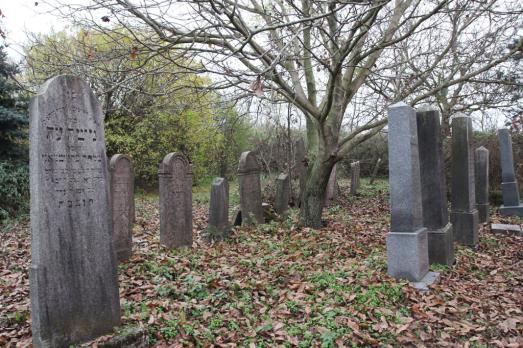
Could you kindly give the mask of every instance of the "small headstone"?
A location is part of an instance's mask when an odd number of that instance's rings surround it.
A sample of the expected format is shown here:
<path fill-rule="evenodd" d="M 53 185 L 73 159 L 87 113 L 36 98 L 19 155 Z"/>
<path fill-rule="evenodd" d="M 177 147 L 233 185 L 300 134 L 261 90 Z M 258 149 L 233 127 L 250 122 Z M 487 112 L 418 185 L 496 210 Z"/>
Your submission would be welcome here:
<path fill-rule="evenodd" d="M 212 231 L 213 234 L 217 234 L 220 237 L 226 237 L 230 230 L 230 226 L 228 217 L 229 209 L 229 187 L 227 179 L 223 178 L 215 178 L 211 187 L 211 193 L 209 217 L 209 227 Z"/>
<path fill-rule="evenodd" d="M 370 183 L 371 186 L 374 182 L 378 172 L 380 164 L 381 164 L 381 158 L 378 158 L 377 160 L 371 176 Z"/>
<path fill-rule="evenodd" d="M 522 230 L 520 225 L 500 224 L 491 224 L 491 229 L 492 233 L 506 234 L 519 236 L 523 236 L 523 230 Z"/>
<path fill-rule="evenodd" d="M 185 157 L 176 153 L 170 153 L 164 157 L 159 167 L 160 213 L 160 243 L 168 248 L 187 247 L 192 247 L 193 242 L 192 219 L 192 167 Z"/>
<path fill-rule="evenodd" d="M 288 208 L 288 204 L 290 196 L 290 185 L 289 178 L 287 174 L 282 173 L 277 177 L 276 182 L 276 194 L 274 208 L 277 214 L 282 215 L 286 212 Z"/>
<path fill-rule="evenodd" d="M 264 221 L 261 194 L 260 167 L 254 153 L 250 151 L 242 152 L 239 162 L 238 172 L 239 178 L 240 209 L 242 213 L 242 223 L 251 225 L 264 223 Z"/>
<path fill-rule="evenodd" d="M 129 259 L 132 253 L 132 230 L 135 212 L 134 201 L 134 174 L 131 160 L 127 155 L 117 154 L 111 157 L 109 168 L 110 172 L 112 207 L 113 236 L 113 240 L 116 256 L 119 262 Z"/>
<path fill-rule="evenodd" d="M 86 82 L 77 77 L 63 75 L 48 80 L 30 103 L 30 173 L 32 249 L 31 253 L 30 284 L 33 347 L 67 347 L 110 332 L 120 322 L 120 308 L 117 275 L 117 265 L 112 240 L 112 228 L 109 183 L 104 133 L 102 108 Z"/>
<path fill-rule="evenodd" d="M 454 262 L 454 249 L 452 224 L 449 223 L 448 209 L 447 204 L 447 193 L 445 181 L 444 161 L 441 137 L 440 118 L 439 113 L 437 109 L 428 109 L 416 112 L 418 137 L 422 201 L 423 219 L 423 225 L 428 229 L 428 241 L 429 263 L 432 264 L 436 263 L 451 266 Z"/>
<path fill-rule="evenodd" d="M 361 162 L 358 161 L 351 163 L 351 179 L 350 194 L 352 195 L 356 195 L 360 185 L 360 163 Z"/>
<path fill-rule="evenodd" d="M 337 195 L 337 181 L 336 174 L 337 164 L 334 164 L 333 168 L 332 168 L 328 183 L 326 188 L 324 202 L 324 206 L 329 206 L 336 197 Z"/>
<path fill-rule="evenodd" d="M 519 216 L 523 216 L 523 205 L 520 204 L 519 197 L 519 189 L 515 174 L 511 137 L 508 129 L 500 129 L 498 132 L 499 141 L 502 172 L 502 185 L 503 204 L 500 208 L 500 214 L 507 216 L 515 215 Z"/>
<path fill-rule="evenodd" d="M 233 226 L 241 226 L 242 222 L 242 217 L 241 210 L 238 210 L 235 215 L 235 217 L 233 221 Z"/>
<path fill-rule="evenodd" d="M 301 192 L 303 192 L 305 188 L 306 180 L 307 169 L 305 165 L 306 150 L 304 141 L 301 137 L 295 144 L 295 164 L 294 177 L 297 177 L 299 180 L 300 196 L 301 198 Z M 301 202 L 301 199 L 298 199 L 298 202 Z"/>
<path fill-rule="evenodd" d="M 454 240 L 466 246 L 475 247 L 478 242 L 478 227 L 479 221 L 478 212 L 476 208 L 474 162 L 474 156 L 471 145 L 472 135 L 472 122 L 471 118 L 463 114 L 458 114 L 452 118 L 451 124 L 452 130 L 452 144 L 451 148 L 452 152 L 451 175 L 452 179 L 451 222 L 453 226 Z"/>
<path fill-rule="evenodd" d="M 387 253 L 388 273 L 395 278 L 405 278 L 413 282 L 419 282 L 427 275 L 429 266 L 428 255 L 427 230 L 423 225 L 422 199 L 418 150 L 418 140 L 415 110 L 403 102 L 391 106 L 388 111 L 389 117 L 388 125 L 389 129 L 388 143 L 389 153 L 389 171 L 391 210 L 391 230 L 387 237 Z"/>
<path fill-rule="evenodd" d="M 480 223 L 484 223 L 488 222 L 489 218 L 489 180 L 488 176 L 489 170 L 489 152 L 485 147 L 480 147 L 475 150 L 475 183 L 476 203 L 477 211 L 478 209 L 479 221 Z"/>

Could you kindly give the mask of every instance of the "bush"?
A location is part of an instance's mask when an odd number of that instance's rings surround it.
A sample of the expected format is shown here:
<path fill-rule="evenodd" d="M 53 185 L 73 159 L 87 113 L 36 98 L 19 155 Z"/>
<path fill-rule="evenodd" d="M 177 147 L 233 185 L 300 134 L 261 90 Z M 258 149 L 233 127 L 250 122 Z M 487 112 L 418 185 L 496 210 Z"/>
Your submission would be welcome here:
<path fill-rule="evenodd" d="M 29 210 L 29 177 L 28 166 L 26 163 L 22 163 L 6 161 L 0 161 L 0 221 L 18 216 L 22 214 L 27 214 Z"/>

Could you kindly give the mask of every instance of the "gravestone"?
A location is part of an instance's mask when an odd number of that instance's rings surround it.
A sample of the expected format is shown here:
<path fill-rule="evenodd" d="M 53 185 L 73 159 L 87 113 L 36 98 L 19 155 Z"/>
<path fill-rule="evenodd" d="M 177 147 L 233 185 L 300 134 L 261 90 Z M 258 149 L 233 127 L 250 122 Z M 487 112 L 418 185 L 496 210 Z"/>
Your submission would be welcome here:
<path fill-rule="evenodd" d="M 471 118 L 463 114 L 458 114 L 453 117 L 451 122 L 452 132 L 452 142 L 451 149 L 452 153 L 451 174 L 452 179 L 451 220 L 453 227 L 454 240 L 466 246 L 475 247 L 478 242 L 478 225 L 479 221 L 478 212 L 476 208 L 474 162 L 471 144 L 472 136 L 472 122 Z"/>
<path fill-rule="evenodd" d="M 277 214 L 282 215 L 287 211 L 290 194 L 290 185 L 289 178 L 287 174 L 281 173 L 276 180 L 276 194 L 274 208 Z"/>
<path fill-rule="evenodd" d="M 429 108 L 430 109 L 421 110 L 416 113 L 418 137 L 418 147 L 420 166 L 421 192 L 422 196 L 423 226 L 427 228 L 428 242 L 429 264 L 437 263 L 451 266 L 454 262 L 454 253 L 453 232 L 452 225 L 449 221 L 447 202 L 447 193 L 445 180 L 444 161 L 441 136 L 440 118 L 438 110 Z"/>
<path fill-rule="evenodd" d="M 187 247 L 192 247 L 193 240 L 192 225 L 192 166 L 184 156 L 173 152 L 165 156 L 159 167 L 160 213 L 160 243 L 168 248 Z"/>
<path fill-rule="evenodd" d="M 476 204 L 477 209 L 480 223 L 485 223 L 489 221 L 489 180 L 488 176 L 489 170 L 489 152 L 485 147 L 480 147 L 475 150 L 475 182 Z"/>
<path fill-rule="evenodd" d="M 333 168 L 332 168 L 328 183 L 326 188 L 324 200 L 324 206 L 329 206 L 336 197 L 337 195 L 337 181 L 336 174 L 337 164 L 334 164 Z"/>
<path fill-rule="evenodd" d="M 391 230 L 387 236 L 387 253 L 388 273 L 395 278 L 405 278 L 414 282 L 422 281 L 428 273 L 429 264 L 428 258 L 427 230 L 423 225 L 422 199 L 418 150 L 418 141 L 415 109 L 402 102 L 390 106 L 388 113 L 388 128 L 389 170 L 391 217 Z"/>
<path fill-rule="evenodd" d="M 242 224 L 252 225 L 265 223 L 264 221 L 261 194 L 260 171 L 260 167 L 254 153 L 250 151 L 242 152 L 239 162 L 238 172 L 239 178 L 239 183 L 240 205 L 242 220 Z"/>
<path fill-rule="evenodd" d="M 381 164 L 381 158 L 378 158 L 377 160 L 371 176 L 370 183 L 371 186 L 374 182 L 378 172 L 380 164 Z"/>
<path fill-rule="evenodd" d="M 228 216 L 229 210 L 229 187 L 227 179 L 223 178 L 215 178 L 211 187 L 211 193 L 209 217 L 209 228 L 221 236 L 225 236 L 229 233 L 230 227 Z"/>
<path fill-rule="evenodd" d="M 350 192 L 352 195 L 356 195 L 360 185 L 360 163 L 361 162 L 358 161 L 351 163 L 350 168 L 351 166 L 351 181 Z"/>
<path fill-rule="evenodd" d="M 519 190 L 517 180 L 515 175 L 511 136 L 508 129 L 499 129 L 498 134 L 500 148 L 500 152 L 502 172 L 502 185 L 503 204 L 500 208 L 500 214 L 507 216 L 515 215 L 519 216 L 523 216 L 523 205 L 520 204 L 519 197 Z"/>
<path fill-rule="evenodd" d="M 134 174 L 131 160 L 127 155 L 117 154 L 111 157 L 109 166 L 111 187 L 110 187 L 112 202 L 113 242 L 117 260 L 119 262 L 129 259 L 132 253 L 132 229 L 135 215 L 134 196 Z"/>
<path fill-rule="evenodd" d="M 77 77 L 62 75 L 48 80 L 30 103 L 30 172 L 32 248 L 31 253 L 30 288 L 33 347 L 64 347 L 85 341 L 110 332 L 120 322 L 120 309 L 117 276 L 117 264 L 113 248 L 109 181 L 104 137 L 103 114 L 100 104 L 86 82 Z"/>
<path fill-rule="evenodd" d="M 523 230 L 522 230 L 520 225 L 500 224 L 491 224 L 491 232 L 497 234 L 503 234 L 510 235 L 523 236 Z"/>
<path fill-rule="evenodd" d="M 301 138 L 295 143 L 295 166 L 294 177 L 297 177 L 299 180 L 299 188 L 300 192 L 299 195 L 298 202 L 301 203 L 301 198 L 300 200 L 301 194 L 305 189 L 307 169 L 305 165 L 306 151 L 304 140 Z"/>

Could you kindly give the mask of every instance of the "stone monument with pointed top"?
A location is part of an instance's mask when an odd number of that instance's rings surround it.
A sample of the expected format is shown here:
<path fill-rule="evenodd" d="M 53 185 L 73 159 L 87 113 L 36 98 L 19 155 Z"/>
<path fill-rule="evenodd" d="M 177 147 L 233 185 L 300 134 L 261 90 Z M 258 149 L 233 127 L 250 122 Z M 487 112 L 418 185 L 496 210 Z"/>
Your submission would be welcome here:
<path fill-rule="evenodd" d="M 508 129 L 500 129 L 498 132 L 502 172 L 502 185 L 503 204 L 500 208 L 500 214 L 507 216 L 515 215 L 518 216 L 523 216 L 523 205 L 520 204 L 519 190 L 514 168 L 514 163 L 511 137 Z"/>
<path fill-rule="evenodd" d="M 240 205 L 242 220 L 242 224 L 250 224 L 252 225 L 264 223 L 264 218 L 262 204 L 261 190 L 260 173 L 261 169 L 255 154 L 251 151 L 247 151 L 242 153 L 240 157 L 238 170 L 239 182 Z"/>

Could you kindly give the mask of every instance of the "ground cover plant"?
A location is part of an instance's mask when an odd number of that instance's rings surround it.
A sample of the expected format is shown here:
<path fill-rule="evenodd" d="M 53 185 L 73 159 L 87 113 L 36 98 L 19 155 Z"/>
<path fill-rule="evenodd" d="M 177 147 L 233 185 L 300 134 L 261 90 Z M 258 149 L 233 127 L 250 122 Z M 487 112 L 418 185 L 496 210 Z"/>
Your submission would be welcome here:
<path fill-rule="evenodd" d="M 460 346 L 479 347 L 502 346 L 517 347 L 523 345 L 523 237 L 493 235 L 487 226 L 481 227 L 479 248 L 475 251 L 457 246 L 455 267 L 433 266 L 441 275 L 441 280 L 425 294 L 415 290 L 406 282 L 394 280 L 386 274 L 385 236 L 389 228 L 388 187 L 381 179 L 371 187 L 364 178 L 360 197 L 341 195 L 335 204 L 324 210 L 325 227 L 318 229 L 299 227 L 297 211 L 292 210 L 287 218 L 256 227 L 235 229 L 230 240 L 209 244 L 198 238 L 193 249 L 166 250 L 159 246 L 159 224 L 158 197 L 154 195 L 138 195 L 136 203 L 137 216 L 133 238 L 133 258 L 119 266 L 119 275 L 122 322 L 113 335 L 105 336 L 85 346 L 115 346 L 127 337 L 155 347 L 185 346 L 252 347 L 294 346 L 298 347 L 389 346 Z M 30 233 L 27 222 L 21 222 L 2 232 L 0 246 L 0 346 L 24 347 L 31 344 L 28 268 L 30 259 Z M 195 202 L 194 213 L 196 237 L 205 229 L 208 208 L 204 198 Z M 522 223 L 518 219 L 495 216 L 491 220 L 498 222 Z M 348 192 L 345 182 L 341 182 L 341 192 Z M 205 196 L 201 188 L 197 188 L 198 195 Z"/>

